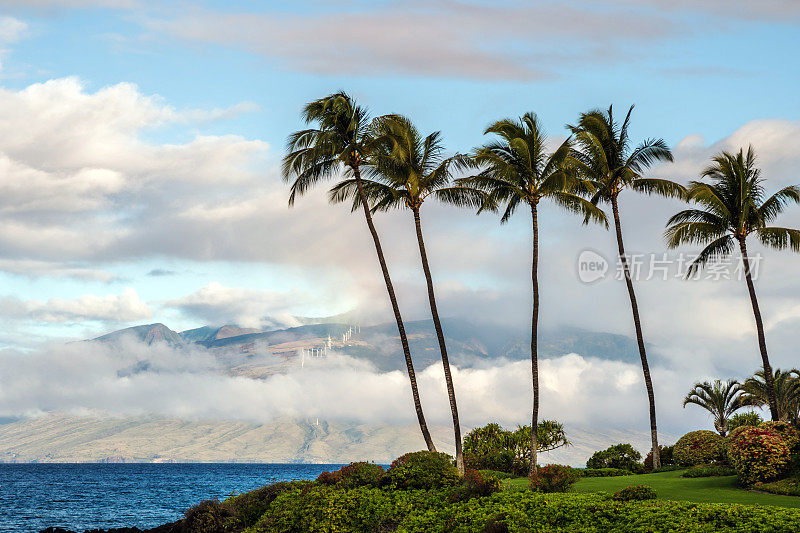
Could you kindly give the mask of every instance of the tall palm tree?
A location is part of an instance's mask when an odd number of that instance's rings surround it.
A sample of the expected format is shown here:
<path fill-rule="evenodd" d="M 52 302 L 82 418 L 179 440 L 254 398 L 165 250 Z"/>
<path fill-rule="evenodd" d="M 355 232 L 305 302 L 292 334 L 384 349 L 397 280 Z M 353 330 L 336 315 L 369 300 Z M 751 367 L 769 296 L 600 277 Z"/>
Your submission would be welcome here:
<path fill-rule="evenodd" d="M 630 301 L 637 341 L 649 404 L 653 462 L 653 468 L 659 468 L 660 464 L 654 392 L 647 357 L 638 306 L 630 270 L 625 252 L 620 219 L 619 196 L 623 190 L 628 189 L 647 194 L 656 194 L 668 197 L 681 197 L 684 192 L 683 187 L 668 180 L 642 177 L 642 172 L 658 161 L 672 161 L 671 151 L 663 139 L 648 139 L 632 148 L 628 131 L 631 115 L 635 106 L 631 106 L 621 125 L 614 120 L 612 106 L 606 112 L 594 110 L 581 114 L 576 126 L 567 126 L 573 133 L 580 151 L 576 157 L 581 175 L 593 185 L 594 192 L 591 201 L 594 205 L 603 202 L 611 205 L 614 221 L 619 257 L 622 267 Z"/>
<path fill-rule="evenodd" d="M 423 137 L 408 118 L 394 115 L 380 118 L 376 124 L 376 134 L 387 141 L 374 156 L 374 165 L 370 168 L 373 180 L 362 179 L 365 195 L 374 211 L 395 208 L 407 208 L 413 216 L 422 266 L 427 285 L 428 297 L 434 326 L 440 349 L 454 429 L 457 469 L 463 474 L 464 466 L 459 418 L 455 390 L 442 326 L 437 307 L 433 282 L 423 238 L 420 211 L 425 200 L 429 198 L 460 206 L 479 207 L 483 197 L 480 192 L 470 188 L 451 185 L 453 170 L 466 167 L 467 158 L 460 156 L 444 158 L 444 148 L 439 131 Z M 353 200 L 352 210 L 362 207 L 355 180 L 344 180 L 331 189 L 331 200 L 335 202 Z"/>
<path fill-rule="evenodd" d="M 794 369 L 786 372 L 776 368 L 773 373 L 773 382 L 775 398 L 779 420 L 787 421 L 797 424 L 800 419 L 800 370 Z M 759 370 L 742 384 L 742 398 L 743 404 L 761 407 L 769 405 L 769 398 L 764 370 Z"/>
<path fill-rule="evenodd" d="M 698 205 L 700 209 L 688 209 L 680 212 L 669 219 L 665 234 L 669 247 L 674 248 L 684 243 L 708 245 L 690 265 L 688 276 L 709 262 L 731 255 L 737 243 L 742 257 L 746 282 L 755 319 L 770 412 L 773 420 L 780 419 L 775 396 L 774 378 L 768 356 L 761 314 L 755 291 L 746 242 L 749 235 L 754 234 L 763 245 L 778 249 L 789 248 L 800 253 L 800 230 L 768 226 L 783 210 L 789 202 L 800 203 L 800 186 L 787 186 L 766 199 L 760 169 L 756 167 L 756 155 L 751 145 L 746 153 L 741 149 L 735 154 L 724 151 L 712 159 L 713 163 L 701 175 L 710 182 L 695 181 L 690 183 L 687 199 Z"/>
<path fill-rule="evenodd" d="M 283 160 L 282 175 L 287 182 L 293 177 L 288 205 L 293 205 L 296 199 L 320 181 L 333 178 L 343 171 L 346 176 L 354 181 L 376 252 L 396 321 L 411 386 L 413 401 L 422 435 L 429 450 L 435 452 L 435 447 L 425 420 L 421 404 L 407 337 L 394 290 L 380 242 L 364 192 L 361 175 L 361 168 L 372 164 L 373 156 L 385 141 L 375 134 L 367 110 L 359 105 L 346 93 L 339 92 L 309 103 L 303 108 L 302 117 L 308 125 L 314 123 L 316 127 L 294 132 L 287 141 L 288 153 Z"/>
<path fill-rule="evenodd" d="M 565 141 L 551 153 L 547 148 L 547 138 L 535 114 L 530 112 L 517 119 L 508 118 L 492 123 L 483 134 L 495 134 L 499 139 L 474 150 L 473 164 L 481 170 L 477 175 L 459 180 L 459 185 L 485 191 L 488 195 L 480 210 L 494 210 L 504 205 L 501 223 L 506 223 L 520 205 L 526 205 L 530 209 L 532 228 L 532 251 L 531 274 L 533 297 L 531 328 L 531 359 L 533 398 L 531 427 L 537 428 L 539 408 L 538 341 L 539 289 L 538 278 L 539 232 L 538 224 L 539 204 L 544 198 L 550 200 L 566 210 L 607 225 L 607 218 L 603 211 L 574 192 L 579 184 L 570 168 L 572 158 L 570 140 Z M 531 431 L 530 474 L 534 473 L 537 467 L 537 431 Z"/>
<path fill-rule="evenodd" d="M 733 380 L 722 381 L 718 379 L 711 382 L 706 381 L 696 383 L 683 401 L 684 408 L 689 404 L 695 404 L 709 411 L 714 418 L 714 427 L 723 438 L 728 432 L 728 419 L 739 409 L 743 406 L 741 394 L 742 388 L 738 381 Z"/>

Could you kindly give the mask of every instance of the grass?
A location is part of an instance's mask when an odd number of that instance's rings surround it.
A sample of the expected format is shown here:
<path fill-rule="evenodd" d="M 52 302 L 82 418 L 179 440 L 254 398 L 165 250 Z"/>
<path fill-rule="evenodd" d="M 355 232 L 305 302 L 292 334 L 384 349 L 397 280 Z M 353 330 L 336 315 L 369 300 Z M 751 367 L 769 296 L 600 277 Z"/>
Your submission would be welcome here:
<path fill-rule="evenodd" d="M 736 503 L 746 505 L 762 505 L 792 508 L 800 508 L 800 497 L 766 494 L 745 490 L 737 486 L 735 476 L 699 478 L 680 478 L 682 471 L 674 471 L 661 473 L 601 478 L 583 478 L 572 488 L 576 492 L 615 492 L 629 486 L 642 484 L 655 488 L 659 499 L 703 503 Z M 528 486 L 527 478 L 506 479 L 503 483 L 503 490 L 525 490 Z"/>

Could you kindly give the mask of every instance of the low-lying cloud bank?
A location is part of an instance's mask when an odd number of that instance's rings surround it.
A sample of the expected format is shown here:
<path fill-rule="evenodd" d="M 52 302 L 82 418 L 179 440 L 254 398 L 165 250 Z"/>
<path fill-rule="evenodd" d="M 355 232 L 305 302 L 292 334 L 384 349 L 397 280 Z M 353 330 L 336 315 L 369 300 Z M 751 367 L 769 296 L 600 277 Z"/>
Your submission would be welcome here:
<path fill-rule="evenodd" d="M 74 414 L 124 416 L 144 414 L 190 420 L 231 420 L 266 423 L 280 417 L 317 418 L 331 421 L 376 424 L 409 424 L 415 421 L 408 382 L 404 371 L 378 372 L 369 363 L 341 354 L 309 361 L 261 380 L 229 374 L 224 363 L 203 348 L 175 349 L 163 345 L 148 347 L 133 343 L 118 347 L 89 343 L 75 343 L 29 352 L 0 351 L 0 417 L 13 418 L 35 416 L 56 411 Z M 542 416 L 583 427 L 630 428 L 647 427 L 647 405 L 639 366 L 569 354 L 541 362 Z M 495 420 L 508 426 L 529 423 L 531 398 L 529 363 L 501 361 L 489 368 L 453 369 L 463 426 L 471 427 Z M 685 428 L 707 424 L 702 413 L 680 409 L 680 401 L 687 384 L 678 373 L 658 368 L 654 370 L 663 429 L 675 433 Z M 417 370 L 422 399 L 428 423 L 446 425 L 450 418 L 440 364 Z M 275 356 L 266 355 L 265 364 L 274 363 Z"/>

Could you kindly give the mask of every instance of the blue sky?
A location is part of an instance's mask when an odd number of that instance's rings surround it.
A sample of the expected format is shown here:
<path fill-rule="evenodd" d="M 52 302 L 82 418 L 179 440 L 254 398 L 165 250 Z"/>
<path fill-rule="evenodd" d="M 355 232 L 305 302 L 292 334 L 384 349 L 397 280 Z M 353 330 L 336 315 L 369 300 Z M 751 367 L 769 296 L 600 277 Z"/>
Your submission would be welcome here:
<path fill-rule="evenodd" d="M 120 387 L 114 365 L 139 354 L 104 354 L 101 365 L 61 343 L 143 323 L 164 322 L 175 330 L 230 323 L 259 327 L 292 323 L 292 315 L 319 316 L 354 310 L 368 321 L 392 320 L 364 221 L 341 206 L 328 206 L 323 188 L 310 194 L 290 210 L 278 167 L 287 135 L 301 126 L 297 113 L 305 102 L 344 88 L 376 113 L 401 112 L 426 132 L 440 129 L 451 151 L 467 151 L 486 140 L 481 131 L 493 120 L 534 110 L 556 140 L 581 111 L 613 104 L 620 114 L 633 103 L 632 138 L 662 137 L 672 146 L 676 162 L 651 169 L 653 174 L 684 182 L 696 178 L 713 154 L 754 144 L 770 190 L 800 182 L 800 61 L 800 4 L 795 0 L 575 0 L 571 2 L 369 1 L 321 2 L 146 2 L 135 0 L 0 0 L 0 364 L 9 371 L 6 404 L 13 416 L 28 414 L 46 404 L 31 400 L 69 356 L 76 391 L 93 390 L 101 382 L 125 408 L 152 405 L 152 390 Z M 747 376 L 758 363 L 755 329 L 745 287 L 741 280 L 688 282 L 642 280 L 636 284 L 647 341 L 659 356 L 654 371 L 669 425 L 682 428 L 686 414 L 677 401 L 697 378 Z M 521 215 L 502 227 L 496 217 L 425 203 L 423 222 L 441 315 L 525 327 L 530 315 L 529 218 Z M 613 257 L 614 235 L 545 205 L 540 213 L 542 325 L 546 328 L 563 325 L 633 335 L 624 286 L 612 279 L 582 284 L 575 269 L 580 252 L 589 249 Z M 543 383 L 559 403 L 558 420 L 584 420 L 588 413 L 604 411 L 631 425 L 641 390 L 638 366 L 599 360 L 586 353 L 546 361 Z M 773 365 L 796 366 L 800 305 L 796 254 L 753 248 L 765 258 L 757 284 Z M 422 319 L 430 316 L 409 215 L 397 212 L 376 217 L 405 318 Z M 681 205 L 675 201 L 629 195 L 622 196 L 623 229 L 629 253 L 664 253 L 663 224 Z M 179 356 L 176 387 L 178 407 L 188 404 L 181 391 L 192 391 L 207 400 L 236 395 L 196 389 Z M 523 374 L 512 363 L 494 387 L 516 398 L 527 393 L 527 382 L 506 388 Z M 482 399 L 487 376 L 466 370 L 458 379 Z M 777 223 L 800 228 L 800 209 L 792 208 Z M 386 410 L 394 412 L 406 382 L 398 379 L 397 396 L 385 395 Z M 598 400 L 611 382 L 628 396 Z M 265 397 L 241 395 L 233 399 L 260 407 Z M 75 406 L 103 409 L 106 396 L 98 395 L 95 403 Z M 431 368 L 420 373 L 439 384 Z"/>
<path fill-rule="evenodd" d="M 266 143 L 255 157 L 229 160 L 231 177 L 251 171 L 248 184 L 224 190 L 225 175 L 207 191 L 236 202 L 256 193 L 283 192 L 276 170 L 286 134 L 299 127 L 298 110 L 304 102 L 343 87 L 376 112 L 400 112 L 411 116 L 423 131 L 441 130 L 450 149 L 464 151 L 482 142 L 482 129 L 493 119 L 536 110 L 553 137 L 565 135 L 564 125 L 588 108 L 636 104 L 633 138 L 662 137 L 673 146 L 689 136 L 704 155 L 746 125 L 758 120 L 797 121 L 800 116 L 800 63 L 787 58 L 800 46 L 799 12 L 794 2 L 769 1 L 757 9 L 744 2 L 583 1 L 567 3 L 389 2 L 162 2 L 158 7 L 133 1 L 1 2 L 3 15 L 25 27 L 5 38 L 0 79 L 9 95 L 51 80 L 78 78 L 84 97 L 125 82 L 134 85 L 137 96 L 186 116 L 179 119 L 146 121 L 126 131 L 129 139 L 156 147 L 185 146 L 202 137 Z M 357 221 L 349 221 L 341 208 L 332 219 L 314 203 L 324 226 L 309 229 L 342 253 L 307 246 L 302 233 L 292 246 L 306 259 L 286 258 L 288 251 L 248 252 L 247 247 L 274 246 L 251 238 L 271 231 L 263 227 L 227 251 L 219 242 L 234 242 L 239 231 L 209 237 L 187 252 L 145 244 L 93 254 L 66 247 L 63 251 L 7 252 L 8 261 L 38 260 L 51 265 L 40 274 L 22 276 L 12 270 L 0 274 L 6 297 L 18 302 L 114 295 L 131 286 L 151 313 L 120 314 L 118 319 L 76 315 L 44 322 L 13 316 L 9 330 L 25 334 L 78 337 L 143 321 L 165 321 L 177 328 L 199 325 L 206 319 L 233 320 L 243 316 L 219 304 L 218 314 L 190 314 L 179 302 L 209 285 L 284 293 L 292 290 L 319 295 L 273 311 L 331 315 L 372 301 L 376 280 L 365 290 L 353 281 L 372 259 Z M 432 213 L 431 239 L 453 240 L 478 232 L 514 257 L 524 258 L 527 229 L 524 219 L 501 229 L 493 221 L 443 209 Z M 439 259 L 441 278 L 471 291 L 503 291 L 513 284 L 490 262 L 471 262 L 468 257 L 456 265 Z M 102 224 L 110 219 L 121 233 L 131 233 L 140 213 L 159 208 L 135 194 L 103 197 L 110 202 L 80 221 Z M 542 239 L 557 245 L 581 231 L 577 224 L 555 211 Z M 417 287 L 415 264 L 404 259 L 411 240 L 398 234 L 396 277 Z M 94 279 L 45 273 L 55 263 L 102 271 L 108 276 Z M 278 224 L 296 227 L 309 218 L 272 205 Z M 591 229 L 580 244 L 608 245 L 608 235 Z M 660 249 L 659 234 L 651 232 L 650 239 L 632 240 L 641 249 Z M 50 171 L 59 167 L 43 152 L 31 166 Z M 347 297 L 330 288 L 346 278 Z M 413 299 L 410 314 L 424 316 L 424 308 Z M 175 233 L 175 241 L 190 242 L 197 235 Z M 147 276 L 154 269 L 173 271 L 173 276 Z M 161 194 L 182 195 L 184 184 Z M 169 182 L 169 165 L 158 174 Z M 168 219 L 158 233 L 172 232 Z M 677 177 L 690 177 L 691 172 L 682 167 Z M 212 118 L 213 110 L 230 110 Z M 605 329 L 622 328 L 623 320 Z M 395 227 L 387 221 L 390 240 Z"/>

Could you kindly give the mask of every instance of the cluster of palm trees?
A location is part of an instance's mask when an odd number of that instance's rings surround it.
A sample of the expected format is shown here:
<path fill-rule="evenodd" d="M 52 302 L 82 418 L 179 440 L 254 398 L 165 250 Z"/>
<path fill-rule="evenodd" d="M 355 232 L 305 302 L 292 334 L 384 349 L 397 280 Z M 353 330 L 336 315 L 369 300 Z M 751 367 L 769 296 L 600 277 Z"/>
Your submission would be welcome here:
<path fill-rule="evenodd" d="M 329 191 L 330 202 L 349 202 L 353 211 L 362 211 L 371 234 L 399 332 L 419 426 L 429 451 L 435 449 L 422 409 L 410 350 L 395 292 L 372 215 L 392 208 L 406 208 L 413 216 L 432 317 L 440 349 L 454 427 L 457 467 L 464 472 L 458 406 L 422 232 L 421 207 L 428 198 L 482 212 L 501 212 L 501 223 L 507 222 L 520 205 L 530 210 L 532 228 L 531 275 L 533 297 L 531 326 L 532 428 L 538 427 L 539 397 L 537 338 L 539 307 L 538 272 L 539 242 L 538 218 L 540 201 L 548 200 L 584 220 L 609 226 L 608 217 L 599 205 L 606 204 L 611 208 L 620 259 L 630 303 L 648 399 L 654 468 L 660 467 L 655 400 L 633 280 L 625 253 L 620 214 L 620 193 L 626 189 L 650 195 L 680 198 L 697 204 L 697 208 L 683 211 L 670 219 L 666 233 L 669 246 L 710 243 L 691 266 L 695 270 L 733 250 L 735 240 L 739 242 L 758 331 L 770 409 L 777 420 L 772 372 L 767 355 L 760 314 L 753 287 L 745 241 L 753 233 L 766 245 L 800 251 L 800 231 L 767 226 L 789 201 L 800 202 L 800 189 L 789 186 L 766 200 L 752 149 L 746 155 L 722 153 L 702 176 L 711 182 L 692 182 L 687 188 L 673 181 L 643 176 L 645 171 L 657 162 L 672 161 L 672 153 L 663 139 L 648 139 L 634 146 L 628 135 L 633 105 L 619 124 L 610 108 L 582 113 L 575 124 L 567 126 L 571 136 L 552 150 L 536 114 L 528 113 L 517 119 L 502 119 L 490 125 L 483 133 L 494 139 L 466 154 L 446 155 L 439 131 L 424 137 L 408 118 L 396 114 L 370 118 L 368 111 L 347 94 L 340 91 L 305 105 L 301 114 L 309 128 L 291 134 L 282 170 L 284 179 L 291 182 L 290 204 L 324 179 L 340 179 Z M 532 431 L 530 469 L 534 472 L 537 466 L 537 431 Z"/>
<path fill-rule="evenodd" d="M 730 429 L 729 424 L 732 416 L 743 407 L 751 406 L 762 407 L 770 405 L 770 398 L 768 393 L 766 375 L 763 370 L 759 370 L 752 376 L 741 382 L 732 379 L 724 381 L 720 380 L 697 382 L 682 402 L 684 407 L 690 404 L 698 405 L 712 414 L 715 430 L 724 437 Z M 794 369 L 787 371 L 776 369 L 773 374 L 774 392 L 779 420 L 796 425 L 800 425 L 800 370 Z"/>

